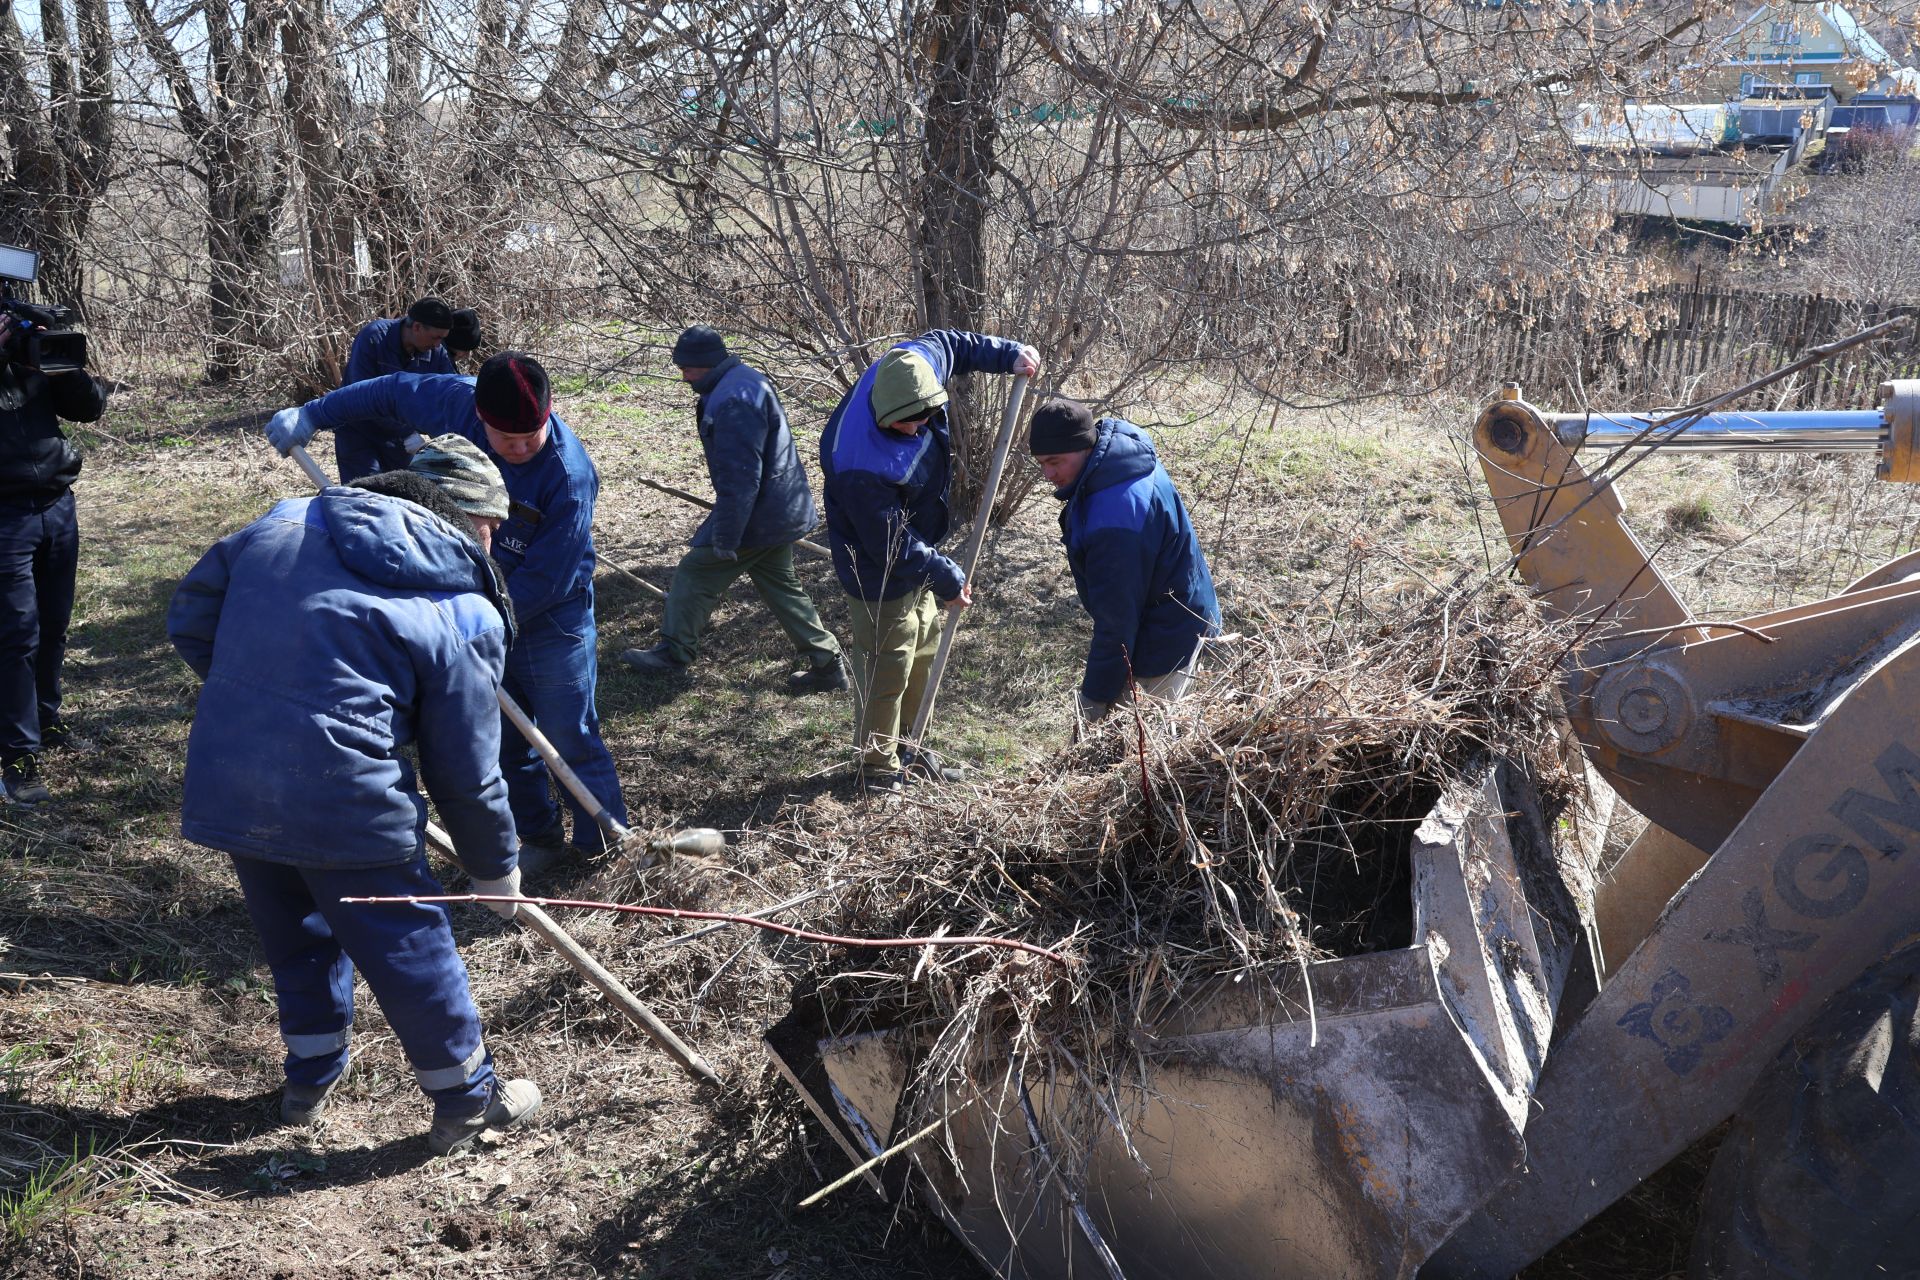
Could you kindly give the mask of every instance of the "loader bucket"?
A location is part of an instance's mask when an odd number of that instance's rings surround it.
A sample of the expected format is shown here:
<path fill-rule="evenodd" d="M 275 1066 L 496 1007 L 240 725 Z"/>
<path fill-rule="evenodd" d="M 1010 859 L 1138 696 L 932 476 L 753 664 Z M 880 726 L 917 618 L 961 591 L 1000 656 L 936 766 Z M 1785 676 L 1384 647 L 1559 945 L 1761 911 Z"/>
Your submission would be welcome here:
<path fill-rule="evenodd" d="M 964 1078 L 902 1106 L 912 1073 L 906 1045 L 890 1030 L 821 1039 L 817 1047 L 829 1097 L 811 1099 L 844 1123 L 843 1140 L 864 1159 L 945 1114 L 946 1126 L 908 1152 L 946 1223 L 996 1276 L 1018 1278 L 1367 1277 L 1408 1277 L 1521 1162 L 1528 1103 L 1562 1000 L 1583 1001 L 1594 979 L 1586 941 L 1592 889 L 1584 864 L 1553 844 L 1530 784 L 1508 765 L 1490 763 L 1438 801 L 1411 843 L 1414 930 L 1408 946 L 1273 972 L 1270 983 L 1229 984 L 1132 1036 L 1147 1073 L 1132 1102 L 1095 1098 L 1083 1079 Z M 1060 1135 L 1092 1106 L 1109 1120 L 1078 1153 L 1065 1151 Z"/>

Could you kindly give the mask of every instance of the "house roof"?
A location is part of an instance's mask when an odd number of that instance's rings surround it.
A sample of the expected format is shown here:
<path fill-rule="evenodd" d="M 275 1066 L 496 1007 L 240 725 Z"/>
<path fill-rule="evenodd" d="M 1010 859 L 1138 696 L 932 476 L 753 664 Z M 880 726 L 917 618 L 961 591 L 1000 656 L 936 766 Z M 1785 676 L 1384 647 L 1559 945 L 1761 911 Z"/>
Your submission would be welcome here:
<path fill-rule="evenodd" d="M 1785 20 L 1774 16 L 1781 11 L 1802 8 L 1811 9 L 1838 34 L 1850 57 L 1891 68 L 1896 61 L 1883 45 L 1837 0 L 1828 1 L 1807 5 L 1795 3 L 1774 3 L 1761 5 L 1722 39 L 1722 46 L 1730 46 L 1752 27 L 1763 21 Z M 1729 56 L 1724 65 L 1738 66 L 1777 65 L 1788 62 L 1840 61 L 1839 55 L 1795 53 L 1787 55 Z"/>

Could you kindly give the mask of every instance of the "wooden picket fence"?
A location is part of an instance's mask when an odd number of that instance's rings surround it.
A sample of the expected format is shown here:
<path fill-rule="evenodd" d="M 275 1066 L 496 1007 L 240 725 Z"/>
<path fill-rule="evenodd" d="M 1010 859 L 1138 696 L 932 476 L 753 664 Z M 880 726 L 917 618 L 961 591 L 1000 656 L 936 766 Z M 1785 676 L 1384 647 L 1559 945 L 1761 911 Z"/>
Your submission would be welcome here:
<path fill-rule="evenodd" d="M 1915 317 L 1920 303 L 1869 305 L 1832 297 L 1685 283 L 1650 290 L 1632 299 L 1638 325 L 1601 322 L 1575 291 L 1524 291 L 1516 298 L 1491 303 L 1431 276 L 1401 282 L 1420 333 L 1409 343 L 1404 315 L 1388 329 L 1362 308 L 1343 315 L 1338 353 L 1358 377 L 1375 376 L 1489 395 L 1503 382 L 1518 382 L 1530 401 L 1559 406 L 1651 407 L 1686 403 L 1743 385 L 1819 346 L 1894 317 Z M 1881 381 L 1920 376 L 1920 346 L 1911 328 L 1840 355 L 1760 393 L 1752 408 L 1870 407 Z"/>

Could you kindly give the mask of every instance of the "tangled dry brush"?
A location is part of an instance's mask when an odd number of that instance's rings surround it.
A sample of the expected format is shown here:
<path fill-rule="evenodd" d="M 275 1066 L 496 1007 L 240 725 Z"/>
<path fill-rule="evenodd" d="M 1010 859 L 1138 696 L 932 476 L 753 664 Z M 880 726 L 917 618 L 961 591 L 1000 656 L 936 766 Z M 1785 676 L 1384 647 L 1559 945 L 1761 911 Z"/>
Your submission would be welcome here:
<path fill-rule="evenodd" d="M 808 911 L 809 927 L 842 935 L 998 935 L 1041 945 L 1069 958 L 1065 965 L 1004 947 L 826 952 L 805 985 L 833 1033 L 888 1026 L 906 1029 L 927 1082 L 1015 1059 L 1117 1079 L 1127 1073 L 1130 1035 L 1221 980 L 1256 980 L 1326 957 L 1410 943 L 1409 835 L 1443 789 L 1488 752 L 1511 758 L 1535 777 L 1552 804 L 1569 797 L 1553 676 L 1567 641 L 1513 594 L 1483 585 L 1346 607 L 1319 621 L 1275 620 L 1221 646 L 1201 689 L 1176 706 L 1112 715 L 1079 743 L 1017 779 L 914 791 L 905 802 L 880 807 L 815 804 L 778 838 L 816 852 L 848 886 Z"/>

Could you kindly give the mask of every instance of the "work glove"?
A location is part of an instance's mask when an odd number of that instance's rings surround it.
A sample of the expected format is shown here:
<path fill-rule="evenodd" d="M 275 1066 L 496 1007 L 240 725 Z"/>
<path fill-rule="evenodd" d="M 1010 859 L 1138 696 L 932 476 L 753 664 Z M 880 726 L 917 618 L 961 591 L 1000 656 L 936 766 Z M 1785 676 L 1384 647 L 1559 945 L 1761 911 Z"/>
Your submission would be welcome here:
<path fill-rule="evenodd" d="M 289 456 L 293 447 L 306 445 L 315 433 L 316 427 L 302 407 L 290 407 L 276 412 L 268 424 L 266 432 L 268 440 L 281 456 Z"/>
<path fill-rule="evenodd" d="M 472 891 L 479 895 L 518 897 L 521 892 L 521 873 L 516 865 L 504 878 L 493 880 L 474 878 L 472 882 Z M 504 919 L 511 920 L 517 915 L 518 907 L 517 903 L 488 902 L 481 904 Z"/>
<path fill-rule="evenodd" d="M 1098 702 L 1090 699 L 1082 692 L 1076 690 L 1075 695 L 1077 712 L 1080 719 L 1088 723 L 1096 722 L 1109 714 L 1112 708 L 1112 703 Z"/>

